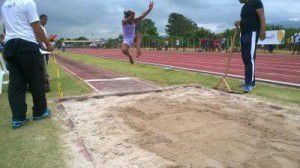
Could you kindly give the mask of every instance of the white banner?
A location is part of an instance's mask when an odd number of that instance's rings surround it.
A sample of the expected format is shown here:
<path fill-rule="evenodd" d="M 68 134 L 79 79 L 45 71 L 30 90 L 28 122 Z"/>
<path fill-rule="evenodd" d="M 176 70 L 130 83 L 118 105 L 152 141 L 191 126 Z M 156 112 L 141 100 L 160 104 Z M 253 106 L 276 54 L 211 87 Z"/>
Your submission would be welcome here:
<path fill-rule="evenodd" d="M 259 45 L 277 45 L 284 44 L 285 40 L 284 42 L 285 36 L 285 30 L 276 30 L 274 31 L 266 31 L 266 39 L 262 41 L 260 39 L 258 42 Z"/>

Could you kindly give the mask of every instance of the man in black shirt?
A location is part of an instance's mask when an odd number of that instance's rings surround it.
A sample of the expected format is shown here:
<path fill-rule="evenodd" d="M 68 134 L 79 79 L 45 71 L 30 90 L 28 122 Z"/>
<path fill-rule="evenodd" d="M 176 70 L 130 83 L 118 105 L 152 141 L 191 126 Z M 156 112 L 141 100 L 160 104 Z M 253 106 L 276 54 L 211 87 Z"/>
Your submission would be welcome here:
<path fill-rule="evenodd" d="M 253 90 L 256 86 L 255 81 L 255 70 L 256 48 L 258 39 L 264 40 L 266 35 L 265 30 L 266 24 L 263 4 L 262 4 L 261 0 L 238 0 L 244 4 L 241 13 L 241 20 L 235 22 L 235 26 L 241 28 L 241 40 L 242 56 L 245 67 L 245 83 L 243 87 L 244 91 L 248 93 Z"/>

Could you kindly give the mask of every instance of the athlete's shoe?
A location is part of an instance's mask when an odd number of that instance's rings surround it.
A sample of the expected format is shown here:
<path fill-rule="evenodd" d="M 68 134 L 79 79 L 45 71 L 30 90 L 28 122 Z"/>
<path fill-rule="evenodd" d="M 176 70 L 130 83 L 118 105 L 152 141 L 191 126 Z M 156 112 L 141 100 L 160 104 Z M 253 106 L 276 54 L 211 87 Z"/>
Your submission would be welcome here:
<path fill-rule="evenodd" d="M 251 92 L 253 89 L 254 88 L 250 85 L 244 85 L 243 88 L 244 92 L 247 93 Z"/>
<path fill-rule="evenodd" d="M 142 55 L 142 51 L 136 51 L 136 57 L 138 58 Z"/>
<path fill-rule="evenodd" d="M 50 117 L 51 115 L 51 110 L 47 109 L 41 116 L 37 117 L 33 117 L 34 122 L 35 121 L 45 119 Z"/>
<path fill-rule="evenodd" d="M 28 122 L 31 120 L 28 119 L 26 119 L 22 121 L 13 120 L 11 124 L 12 128 L 15 129 L 19 128 L 23 126 Z"/>

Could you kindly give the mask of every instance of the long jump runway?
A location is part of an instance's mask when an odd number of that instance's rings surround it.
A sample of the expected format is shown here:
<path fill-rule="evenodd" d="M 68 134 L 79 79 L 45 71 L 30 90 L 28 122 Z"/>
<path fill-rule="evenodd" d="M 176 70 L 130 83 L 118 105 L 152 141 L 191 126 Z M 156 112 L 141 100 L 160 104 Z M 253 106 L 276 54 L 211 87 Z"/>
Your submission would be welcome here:
<path fill-rule="evenodd" d="M 143 50 L 143 56 L 139 58 L 134 58 L 137 62 L 153 64 L 167 66 L 173 66 L 174 68 L 178 68 L 220 75 L 225 71 L 225 63 L 229 55 L 222 53 L 187 53 L 175 52 L 153 51 Z M 300 87 L 300 56 L 276 55 L 272 55 L 258 54 L 256 62 L 256 71 L 257 79 L 261 81 Z M 102 57 L 106 57 L 123 60 L 127 60 L 127 57 L 123 56 L 123 55 L 119 49 L 70 49 L 71 52 L 90 55 Z M 235 54 L 232 60 L 230 71 L 230 76 L 234 77 L 243 78 L 244 68 L 240 54 Z"/>
<path fill-rule="evenodd" d="M 60 65 L 66 70 L 75 76 L 79 78 L 87 84 L 92 88 L 93 88 L 95 92 L 103 94 L 108 93 L 106 94 L 115 93 L 120 93 L 136 91 L 145 91 L 153 89 L 157 89 L 158 87 L 135 78 L 128 77 L 118 74 L 103 70 L 96 67 L 91 66 L 79 63 L 80 62 L 73 61 L 63 57 L 57 56 L 57 59 Z"/>

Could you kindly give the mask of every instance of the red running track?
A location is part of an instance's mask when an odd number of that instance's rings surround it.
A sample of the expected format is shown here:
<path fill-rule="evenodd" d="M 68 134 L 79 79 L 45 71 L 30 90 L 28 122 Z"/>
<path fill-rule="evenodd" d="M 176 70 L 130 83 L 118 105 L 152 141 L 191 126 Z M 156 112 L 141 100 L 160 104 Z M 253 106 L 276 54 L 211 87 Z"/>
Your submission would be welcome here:
<path fill-rule="evenodd" d="M 141 58 L 135 58 L 135 60 L 139 62 L 172 66 L 178 68 L 183 68 L 198 71 L 207 71 L 211 73 L 224 73 L 225 67 L 225 63 L 227 59 L 228 54 L 220 53 L 186 53 L 174 52 L 152 51 L 145 50 Z M 283 83 L 292 85 L 296 86 L 300 86 L 300 56 L 278 55 L 261 55 L 257 55 L 256 66 L 256 74 L 257 78 L 263 81 L 268 81 L 274 83 Z M 118 49 L 70 49 L 72 52 L 96 56 L 107 57 L 124 60 L 127 59 Z M 242 77 L 244 73 L 244 67 L 241 58 L 240 54 L 234 54 L 231 64 L 230 71 L 230 75 Z"/>

